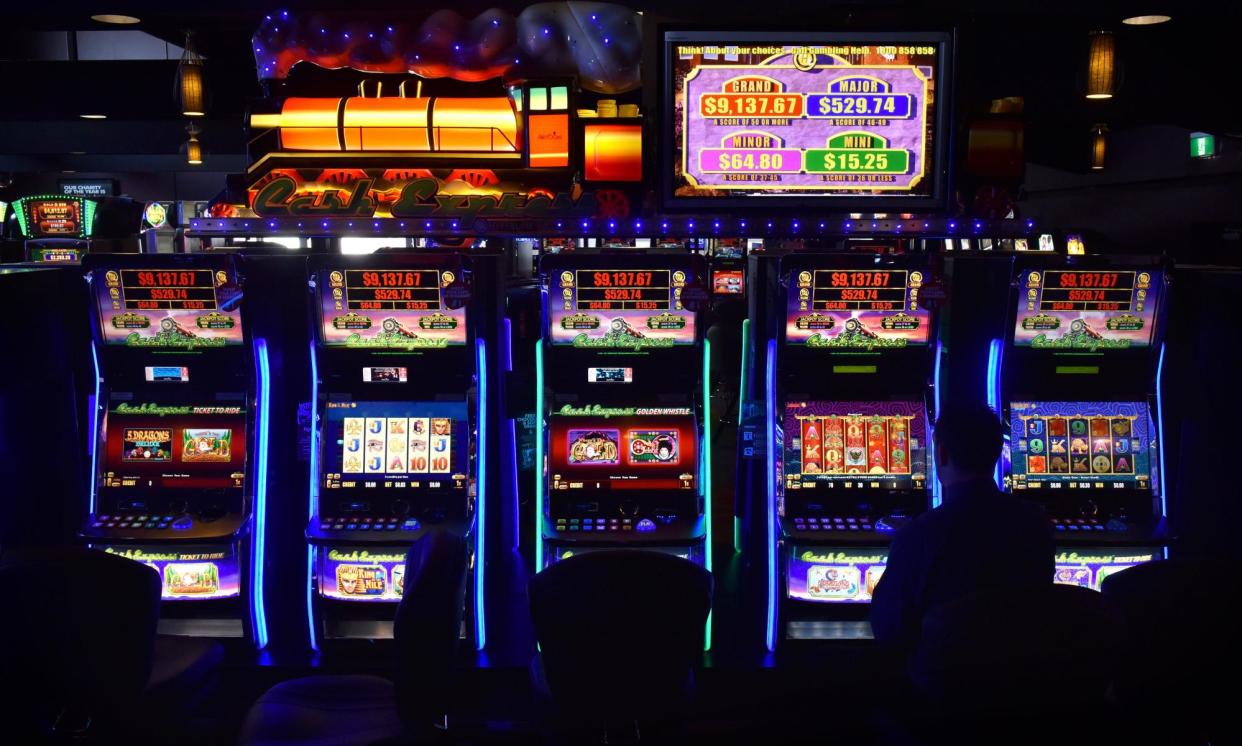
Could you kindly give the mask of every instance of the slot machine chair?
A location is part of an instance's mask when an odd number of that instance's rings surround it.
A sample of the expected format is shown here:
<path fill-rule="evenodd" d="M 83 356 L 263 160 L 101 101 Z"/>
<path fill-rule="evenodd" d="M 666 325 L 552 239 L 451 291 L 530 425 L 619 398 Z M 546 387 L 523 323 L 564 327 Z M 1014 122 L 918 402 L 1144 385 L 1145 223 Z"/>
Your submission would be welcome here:
<path fill-rule="evenodd" d="M 1115 687 L 1120 710 L 1138 742 L 1163 743 L 1223 743 L 1228 742 L 1229 715 L 1237 695 L 1220 682 L 1232 680 L 1242 664 L 1242 643 L 1237 634 L 1238 610 L 1242 608 L 1242 586 L 1237 566 L 1216 560 L 1175 558 L 1133 566 L 1104 579 L 1100 591 L 1120 609 L 1126 622 Z"/>
<path fill-rule="evenodd" d="M 1122 617 L 1101 594 L 1083 587 L 1051 584 L 981 592 L 937 606 L 924 616 L 918 645 L 908 661 L 908 672 L 913 688 L 913 701 L 892 705 L 879 719 L 887 743 L 1111 743 L 1106 696 L 1113 674 Z"/>
<path fill-rule="evenodd" d="M 540 649 L 531 667 L 534 687 L 554 731 L 603 728 L 609 735 L 632 733 L 639 724 L 672 723 L 683 717 L 694 691 L 694 671 L 703 651 L 704 629 L 712 604 L 713 574 L 696 564 L 676 556 L 645 550 L 612 550 L 574 556 L 557 562 L 532 578 L 528 587 L 533 624 Z"/>
<path fill-rule="evenodd" d="M 223 656 L 223 647 L 210 640 L 155 635 L 161 600 L 160 574 L 139 562 L 84 547 L 56 546 L 8 551 L 0 556 L 0 591 L 6 598 L 22 600 L 0 617 L 0 639 L 6 641 L 0 661 L 9 681 L 16 683 L 3 698 L 5 728 L 37 740 L 42 737 L 102 739 L 125 737 L 138 741 L 187 722 L 190 711 L 210 687 Z"/>
<path fill-rule="evenodd" d="M 282 682 L 263 694 L 249 711 L 238 743 L 247 746 L 299 743 L 307 744 L 328 743 L 338 746 L 417 740 L 420 734 L 430 734 L 436 726 L 443 725 L 452 702 L 464 611 L 467 571 L 467 544 L 463 536 L 433 531 L 416 540 L 407 554 L 405 590 L 394 619 L 395 667 L 392 679 L 367 675 L 310 676 Z"/>

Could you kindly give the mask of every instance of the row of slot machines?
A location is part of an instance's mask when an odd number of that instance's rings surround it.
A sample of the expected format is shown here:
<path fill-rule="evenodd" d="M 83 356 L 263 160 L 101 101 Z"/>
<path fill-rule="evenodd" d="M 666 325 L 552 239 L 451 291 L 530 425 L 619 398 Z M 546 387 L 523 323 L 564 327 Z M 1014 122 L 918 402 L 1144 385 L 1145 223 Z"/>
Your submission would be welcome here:
<path fill-rule="evenodd" d="M 739 434 L 739 514 L 745 517 L 738 548 L 764 558 L 767 616 L 762 625 L 769 651 L 793 641 L 864 635 L 868 602 L 885 569 L 888 545 L 895 531 L 942 501 L 933 444 L 934 421 L 948 394 L 947 376 L 973 376 L 982 383 L 973 398 L 988 405 L 1007 426 L 1002 456 L 994 474 L 998 488 L 1042 505 L 1058 544 L 1055 581 L 1097 589 L 1109 573 L 1166 556 L 1169 541 L 1162 457 L 1160 380 L 1163 364 L 1162 315 L 1168 278 L 1159 260 L 1121 257 L 1020 258 L 1009 260 L 1009 298 L 1003 328 L 972 360 L 981 372 L 964 370 L 973 356 L 960 353 L 951 368 L 946 343 L 949 314 L 976 315 L 988 306 L 976 295 L 953 296 L 945 262 L 929 258 L 788 255 L 757 258 L 751 264 L 750 364 L 743 382 L 743 416 Z"/>
<path fill-rule="evenodd" d="M 90 483 L 80 534 L 87 544 L 154 566 L 164 579 L 163 631 L 240 638 L 267 645 L 270 567 L 300 568 L 310 646 L 390 636 L 395 605 L 403 595 L 406 548 L 425 531 L 446 530 L 466 537 L 471 554 L 466 633 L 480 650 L 507 615 L 486 613 L 509 574 L 497 569 L 515 556 L 535 572 L 572 555 L 631 546 L 673 553 L 712 569 L 714 555 L 729 551 L 712 518 L 731 509 L 713 493 L 732 495 L 736 549 L 765 580 L 765 595 L 749 604 L 765 615 L 765 644 L 838 634 L 841 622 L 861 622 L 895 530 L 940 502 L 931 439 L 946 359 L 941 330 L 953 304 L 969 313 L 970 298 L 952 299 L 944 263 L 928 255 L 755 253 L 745 262 L 710 262 L 695 254 L 653 252 L 549 254 L 539 263 L 539 330 L 533 356 L 534 499 L 520 500 L 516 424 L 525 414 L 513 390 L 515 355 L 498 256 L 457 252 L 303 257 L 311 349 L 296 352 L 254 332 L 244 255 L 88 256 L 85 267 L 93 299 L 93 388 L 88 409 Z M 1024 259 L 1013 269 L 1008 334 L 986 350 L 985 398 L 1011 427 L 997 484 L 1045 503 L 1060 541 L 1056 579 L 1094 587 L 1110 572 L 1164 554 L 1158 399 L 1164 272 L 1154 261 Z M 713 490 L 713 454 L 721 450 L 711 383 L 737 374 L 715 371 L 706 313 L 720 294 L 745 297 L 736 475 L 732 491 Z M 291 564 L 271 556 L 269 517 L 294 502 L 304 511 L 303 557 Z M 296 442 L 273 442 L 273 399 L 297 375 L 310 380 Z M 310 490 L 269 489 L 276 449 L 304 450 Z"/>

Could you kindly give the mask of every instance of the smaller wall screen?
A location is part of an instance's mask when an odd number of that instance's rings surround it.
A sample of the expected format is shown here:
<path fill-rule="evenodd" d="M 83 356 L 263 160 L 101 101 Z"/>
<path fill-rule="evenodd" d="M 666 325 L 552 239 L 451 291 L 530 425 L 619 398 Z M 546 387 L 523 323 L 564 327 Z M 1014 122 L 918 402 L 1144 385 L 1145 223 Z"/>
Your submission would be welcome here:
<path fill-rule="evenodd" d="M 551 338 L 553 344 L 582 348 L 643 350 L 693 344 L 695 340 L 695 314 L 683 308 L 681 292 L 692 281 L 691 272 L 683 269 L 600 269 L 563 270 L 550 278 L 549 299 Z"/>
<path fill-rule="evenodd" d="M 325 414 L 322 469 L 325 489 L 388 489 L 421 490 L 464 489 L 467 485 L 467 449 L 469 429 L 466 402 L 338 401 L 329 400 Z"/>
<path fill-rule="evenodd" d="M 788 560 L 787 591 L 789 597 L 798 600 L 825 603 L 869 603 L 885 568 L 887 560 L 887 548 L 853 547 L 796 546 L 791 546 Z"/>
<path fill-rule="evenodd" d="M 786 344 L 833 350 L 865 350 L 895 348 L 927 344 L 930 332 L 930 313 L 919 297 L 926 278 L 920 270 L 802 269 L 789 278 L 786 330 Z"/>
<path fill-rule="evenodd" d="M 1011 405 L 1011 485 L 1013 490 L 1034 489 L 1058 489 L 1119 488 L 1152 489 L 1153 467 L 1151 433 L 1153 428 L 1147 404 L 1140 402 L 1016 402 Z"/>
<path fill-rule="evenodd" d="M 233 269 L 106 269 L 94 280 L 103 340 L 106 344 L 132 347 L 197 349 L 240 345 L 243 341 L 241 313 L 242 290 Z"/>
<path fill-rule="evenodd" d="M 813 490 L 856 485 L 890 489 L 922 489 L 927 481 L 925 408 L 918 402 L 812 402 L 790 401 L 785 404 L 783 430 L 785 435 L 784 468 L 786 490 Z"/>
<path fill-rule="evenodd" d="M 102 487 L 108 488 L 149 489 L 226 489 L 243 487 L 246 457 L 246 412 L 242 405 L 171 405 L 148 402 L 139 403 L 119 402 L 112 405 L 107 414 L 103 460 Z"/>
<path fill-rule="evenodd" d="M 1037 349 L 1093 352 L 1150 346 L 1162 283 L 1162 275 L 1159 271 L 1136 270 L 1076 271 L 1064 270 L 1032 270 L 1022 275 L 1013 344 Z"/>
<path fill-rule="evenodd" d="M 465 345 L 466 339 L 466 308 L 450 308 L 444 301 L 444 291 L 458 279 L 453 271 L 436 269 L 394 269 L 336 269 L 323 272 L 319 278 L 321 290 L 321 339 L 325 346 L 371 349 L 423 350 Z"/>
<path fill-rule="evenodd" d="M 695 489 L 698 468 L 696 421 L 688 408 L 624 408 L 609 410 L 599 407 L 576 408 L 567 405 L 551 418 L 549 465 L 553 490 L 662 490 Z"/>

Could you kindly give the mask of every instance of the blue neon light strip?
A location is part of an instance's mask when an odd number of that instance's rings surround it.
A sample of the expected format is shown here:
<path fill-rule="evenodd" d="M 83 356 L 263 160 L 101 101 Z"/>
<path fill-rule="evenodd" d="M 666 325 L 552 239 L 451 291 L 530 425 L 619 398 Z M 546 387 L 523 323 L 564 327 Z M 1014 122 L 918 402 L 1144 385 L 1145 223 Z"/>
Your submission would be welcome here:
<path fill-rule="evenodd" d="M 1157 440 L 1160 475 L 1160 497 L 1162 518 L 1167 518 L 1167 495 L 1165 481 L 1165 459 L 1164 436 L 1163 399 L 1162 391 L 1163 387 L 1163 369 L 1165 358 L 1165 346 L 1162 342 L 1160 349 L 1156 376 Z"/>
<path fill-rule="evenodd" d="M 705 570 L 712 571 L 713 537 L 712 453 L 712 425 L 710 397 L 711 391 L 710 341 L 705 337 L 703 343 L 702 389 L 704 420 L 704 448 L 702 460 L 702 482 L 704 494 L 705 542 L 704 557 Z M 712 642 L 712 615 L 709 609 L 706 625 L 704 650 L 710 650 Z"/>
<path fill-rule="evenodd" d="M 511 480 L 509 484 L 510 498 L 509 502 L 510 512 L 508 525 L 514 526 L 511 551 L 518 552 L 520 548 L 520 531 L 516 530 L 520 523 L 520 499 L 518 487 L 519 482 L 517 450 L 516 425 L 514 418 L 508 418 L 508 441 L 505 445 L 503 453 L 510 463 Z M 506 316 L 503 320 L 506 364 L 506 372 L 512 373 L 513 368 L 512 329 L 511 320 Z M 508 390 L 502 387 L 502 391 Z"/>
<path fill-rule="evenodd" d="M 993 339 L 990 344 L 988 357 L 986 389 L 985 393 L 988 407 L 999 416 L 1001 415 L 1000 367 L 1001 363 L 1002 341 L 998 339 Z M 998 488 L 1003 488 L 1003 481 L 1001 469 L 1002 454 L 994 468 L 994 481 Z M 1005 427 L 1005 431 L 1008 431 L 1007 423 L 1002 423 Z"/>
<path fill-rule="evenodd" d="M 766 386 L 767 396 L 766 417 L 767 503 L 766 507 L 767 529 L 767 559 L 768 601 L 766 625 L 766 644 L 768 652 L 774 651 L 776 644 L 777 579 L 776 518 L 776 451 L 775 434 L 776 400 L 775 371 L 776 339 L 769 339 L 767 344 L 766 371 Z"/>
<path fill-rule="evenodd" d="M 263 590 L 266 543 L 266 514 L 270 412 L 270 372 L 267 342 L 262 338 L 255 338 L 254 345 L 259 400 L 256 428 L 258 434 L 254 475 L 254 526 L 252 542 L 253 553 L 252 560 L 252 617 L 256 646 L 260 649 L 267 647 L 268 639 Z"/>
<path fill-rule="evenodd" d="M 939 507 L 942 502 L 941 486 L 936 473 L 934 421 L 930 417 L 928 423 L 928 462 L 927 467 L 931 485 L 932 503 L 933 508 Z M 938 339 L 934 352 L 933 371 L 933 400 L 935 411 L 935 418 L 939 417 L 941 410 L 941 389 L 942 343 Z"/>
<path fill-rule="evenodd" d="M 318 442 L 320 435 L 318 428 L 318 399 L 319 383 L 316 342 L 312 339 L 310 346 L 311 386 L 311 404 L 310 425 L 311 429 L 309 491 L 308 499 L 309 511 L 308 520 L 313 523 L 318 514 L 319 490 L 319 451 Z M 312 650 L 318 652 L 317 632 L 314 612 L 313 597 L 315 581 L 315 546 L 308 543 L 307 550 L 306 606 L 309 642 Z"/>
<path fill-rule="evenodd" d="M 751 363 L 749 350 L 750 346 L 750 319 L 744 319 L 742 323 L 741 338 L 742 349 L 741 356 L 741 367 L 738 400 L 738 431 L 741 432 L 742 428 L 745 406 L 749 398 L 748 383 L 748 368 Z M 734 553 L 744 552 L 740 518 L 735 515 L 734 520 Z"/>
<path fill-rule="evenodd" d="M 91 468 L 90 481 L 89 510 L 92 516 L 96 513 L 97 463 L 96 459 L 98 443 L 101 435 L 98 431 L 99 420 L 101 384 L 102 380 L 97 347 L 92 341 L 91 350 L 94 372 L 94 393 L 91 401 L 90 422 L 90 434 L 88 441 Z"/>
<path fill-rule="evenodd" d="M 488 454 L 487 405 L 488 398 L 487 377 L 486 344 L 480 337 L 476 342 L 478 386 L 478 428 L 476 500 L 477 511 L 475 585 L 475 618 L 476 650 L 483 650 L 486 644 L 486 626 L 484 592 L 485 588 L 486 546 L 486 511 L 488 490 L 486 476 Z"/>
<path fill-rule="evenodd" d="M 535 359 L 536 363 L 536 399 L 535 416 L 536 438 L 535 468 L 536 478 L 534 532 L 535 530 L 535 573 L 541 572 L 544 566 L 544 544 L 543 533 L 544 511 L 544 437 L 544 356 L 542 339 L 536 343 Z"/>

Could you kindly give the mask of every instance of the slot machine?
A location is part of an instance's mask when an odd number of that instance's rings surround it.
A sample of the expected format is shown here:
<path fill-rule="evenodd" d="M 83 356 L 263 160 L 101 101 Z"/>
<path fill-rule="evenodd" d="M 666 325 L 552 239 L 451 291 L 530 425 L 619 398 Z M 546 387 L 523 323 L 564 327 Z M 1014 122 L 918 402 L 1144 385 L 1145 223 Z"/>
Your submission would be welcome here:
<path fill-rule="evenodd" d="M 692 254 L 584 254 L 544 256 L 539 267 L 543 297 L 543 337 L 536 348 L 537 416 L 542 422 L 543 438 L 537 443 L 536 570 L 569 556 L 603 549 L 638 548 L 673 553 L 711 568 L 709 399 L 705 381 L 710 381 L 710 344 L 704 337 L 699 313 L 708 298 L 703 258 Z"/>
<path fill-rule="evenodd" d="M 96 384 L 88 416 L 91 429 L 89 494 L 80 536 L 88 545 L 147 564 L 159 571 L 163 583 L 160 628 L 161 633 L 247 639 L 260 648 L 267 643 L 261 588 L 261 569 L 264 563 L 263 525 L 266 508 L 266 418 L 269 388 L 266 339 L 252 338 L 245 322 L 244 278 L 236 256 L 118 256 L 86 257 L 87 275 L 94 300 L 92 351 Z"/>
<path fill-rule="evenodd" d="M 766 528 L 768 580 L 766 643 L 771 651 L 789 641 L 869 635 L 865 621 L 872 592 L 883 573 L 893 532 L 932 506 L 935 477 L 930 433 L 935 414 L 935 378 L 939 356 L 935 316 L 927 305 L 936 274 L 926 256 L 789 254 L 779 258 L 779 268 L 767 284 L 769 315 L 766 339 L 756 341 L 763 364 L 754 388 L 767 394 L 763 515 L 751 516 Z"/>
<path fill-rule="evenodd" d="M 312 258 L 310 266 L 314 335 L 312 354 L 313 397 L 310 507 L 306 535 L 310 580 L 308 604 L 313 647 L 346 644 L 339 641 L 391 638 L 394 614 L 404 589 L 405 556 L 411 543 L 426 532 L 443 530 L 468 538 L 471 574 L 467 605 L 468 636 L 480 649 L 485 644 L 483 587 L 485 510 L 492 489 L 485 475 L 488 459 L 487 407 L 496 401 L 495 368 L 487 344 L 499 337 L 487 323 L 488 289 L 495 295 L 496 277 L 480 267 L 484 260 L 462 254 L 380 254 L 364 257 L 334 256 Z"/>
<path fill-rule="evenodd" d="M 1160 380 L 1163 366 L 1163 318 L 1168 275 L 1159 259 L 1082 257 L 1043 259 L 1018 258 L 1012 281 L 1011 309 L 1005 340 L 994 340 L 988 368 L 989 401 L 1008 425 L 1007 443 L 998 470 L 998 481 L 1009 492 L 1042 504 L 1051 521 L 1057 546 L 1056 581 L 1096 589 L 1107 576 L 1132 565 L 1164 557 L 1169 540 L 1162 457 Z"/>

